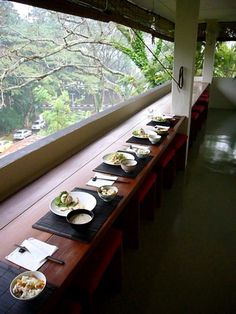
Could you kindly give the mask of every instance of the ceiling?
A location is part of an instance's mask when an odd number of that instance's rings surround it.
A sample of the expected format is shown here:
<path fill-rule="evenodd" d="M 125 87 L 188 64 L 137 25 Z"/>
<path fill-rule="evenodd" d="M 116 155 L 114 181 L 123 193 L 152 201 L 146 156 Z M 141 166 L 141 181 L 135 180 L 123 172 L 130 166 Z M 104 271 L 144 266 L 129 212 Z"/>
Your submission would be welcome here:
<path fill-rule="evenodd" d="M 210 19 L 216 20 L 220 22 L 236 22 L 236 0 L 200 0 L 199 23 L 205 22 Z M 132 0 L 132 2 L 144 8 L 154 12 L 171 21 L 175 23 L 175 16 L 176 0 Z M 189 2 L 191 6 L 191 0 Z"/>
<path fill-rule="evenodd" d="M 154 36 L 167 40 L 174 41 L 175 20 L 176 12 L 176 0 L 58 0 L 54 1 L 36 0 L 15 0 L 13 1 L 41 7 L 47 9 L 90 18 L 107 22 L 111 21 L 150 33 Z M 216 20 L 218 23 L 218 30 L 217 41 L 236 41 L 236 0 L 200 0 L 199 20 L 198 31 L 198 41 L 204 41 L 206 36 L 206 22 L 209 20 Z M 190 7 L 193 0 L 188 1 Z"/>

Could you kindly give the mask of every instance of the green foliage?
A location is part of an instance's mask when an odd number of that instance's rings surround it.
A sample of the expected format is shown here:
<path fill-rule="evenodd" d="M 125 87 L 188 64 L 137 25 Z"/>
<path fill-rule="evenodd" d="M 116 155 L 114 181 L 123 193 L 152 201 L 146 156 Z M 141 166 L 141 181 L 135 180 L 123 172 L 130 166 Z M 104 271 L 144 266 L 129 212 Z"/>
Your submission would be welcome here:
<path fill-rule="evenodd" d="M 215 60 L 214 69 L 214 76 L 219 77 L 235 78 L 236 76 L 236 44 L 232 45 L 231 47 L 225 43 L 222 43 L 218 42 L 216 46 Z"/>
<path fill-rule="evenodd" d="M 143 86 L 146 86 L 148 88 L 156 86 L 171 78 L 169 76 L 163 67 L 157 60 L 161 60 L 161 63 L 171 71 L 173 62 L 173 58 L 171 58 L 172 51 L 173 47 L 169 46 L 166 50 L 167 45 L 164 49 L 163 40 L 159 39 L 155 39 L 154 47 L 149 49 L 154 53 L 148 56 L 146 49 L 144 34 L 140 31 L 135 30 L 135 32 L 124 26 L 117 25 L 117 29 L 121 32 L 126 39 L 126 43 L 115 41 L 114 39 L 112 43 L 115 48 L 121 51 L 129 57 L 140 70 L 144 76 L 146 81 Z"/>
<path fill-rule="evenodd" d="M 8 133 L 12 130 L 19 128 L 22 126 L 22 122 L 21 117 L 16 111 L 14 108 L 10 107 L 5 107 L 0 110 L 0 133 L 5 134 L 3 133 Z"/>
<path fill-rule="evenodd" d="M 204 54 L 205 44 L 202 42 L 197 42 L 196 52 L 195 61 L 195 75 L 198 76 L 202 76 L 202 70 L 203 66 Z"/>
<path fill-rule="evenodd" d="M 35 101 L 38 103 L 42 103 L 49 102 L 51 100 L 52 96 L 51 94 L 50 96 L 48 89 L 47 89 L 44 87 L 40 85 L 38 87 L 34 88 L 33 92 Z"/>
<path fill-rule="evenodd" d="M 49 110 L 44 111 L 42 115 L 47 125 L 47 129 L 40 132 L 44 135 L 48 135 L 58 131 L 78 121 L 78 117 L 77 114 L 76 114 L 71 111 L 69 103 L 70 103 L 68 92 L 64 91 L 60 96 L 53 100 L 51 100 L 52 106 L 53 107 Z"/>

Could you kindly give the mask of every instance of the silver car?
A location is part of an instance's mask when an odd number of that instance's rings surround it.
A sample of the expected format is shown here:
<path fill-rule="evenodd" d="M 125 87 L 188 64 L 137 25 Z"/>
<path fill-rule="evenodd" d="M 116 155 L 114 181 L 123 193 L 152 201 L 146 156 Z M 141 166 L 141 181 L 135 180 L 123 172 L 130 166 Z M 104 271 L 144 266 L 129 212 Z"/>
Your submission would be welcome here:
<path fill-rule="evenodd" d="M 21 140 L 32 135 L 32 131 L 30 130 L 24 129 L 20 129 L 22 130 L 17 130 L 13 135 L 13 139 L 16 140 Z"/>

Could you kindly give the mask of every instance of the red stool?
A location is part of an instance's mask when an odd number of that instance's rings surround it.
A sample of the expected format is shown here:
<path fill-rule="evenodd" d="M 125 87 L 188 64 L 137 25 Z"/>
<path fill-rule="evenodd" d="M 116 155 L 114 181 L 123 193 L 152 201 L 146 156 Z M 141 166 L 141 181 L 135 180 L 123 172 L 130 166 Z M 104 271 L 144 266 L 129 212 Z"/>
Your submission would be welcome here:
<path fill-rule="evenodd" d="M 184 134 L 176 134 L 176 135 L 172 143 L 174 146 L 176 150 L 176 168 L 182 170 L 186 169 L 185 168 L 186 150 L 188 136 Z"/>
<path fill-rule="evenodd" d="M 198 126 L 199 130 L 201 129 L 202 125 L 203 124 L 206 117 L 205 111 L 206 109 L 206 107 L 202 105 L 196 104 L 192 107 L 192 112 L 198 112 L 199 114 L 199 119 L 198 117 L 199 121 Z"/>
<path fill-rule="evenodd" d="M 137 196 L 139 209 L 142 216 L 147 218 L 154 219 L 154 216 L 155 210 L 158 205 L 158 200 L 156 188 L 157 175 L 155 172 L 151 172 L 145 180 L 142 185 L 139 189 L 136 194 Z"/>
<path fill-rule="evenodd" d="M 192 145 L 193 141 L 196 139 L 198 130 L 199 130 L 199 122 L 200 124 L 199 118 L 200 114 L 198 112 L 194 111 L 192 111 L 191 116 L 190 134 L 190 145 Z"/>
<path fill-rule="evenodd" d="M 75 280 L 73 284 L 73 289 L 76 295 L 80 295 L 83 300 L 84 307 L 88 312 L 93 313 L 93 301 L 94 295 L 102 280 L 106 276 L 110 283 L 112 283 L 112 287 L 120 290 L 122 285 L 123 271 L 123 255 L 122 236 L 122 232 L 119 230 L 111 228 L 101 241 L 101 242 L 92 254 L 89 256 L 84 265 L 79 271 Z"/>
<path fill-rule="evenodd" d="M 175 175 L 176 167 L 176 162 L 175 158 L 176 154 L 176 151 L 174 147 L 171 146 L 166 149 L 166 150 L 158 161 L 158 169 L 160 173 L 161 177 L 161 180 L 164 188 L 170 188 L 172 187 Z"/>
<path fill-rule="evenodd" d="M 201 121 L 201 123 L 205 123 L 204 122 L 207 118 L 208 110 L 208 106 L 200 103 L 201 102 L 197 102 L 192 108 L 192 111 L 196 111 L 199 112 Z"/>
<path fill-rule="evenodd" d="M 199 98 L 199 100 L 204 100 L 202 101 L 208 102 L 209 100 L 209 91 L 206 89 L 207 90 L 203 91 Z"/>

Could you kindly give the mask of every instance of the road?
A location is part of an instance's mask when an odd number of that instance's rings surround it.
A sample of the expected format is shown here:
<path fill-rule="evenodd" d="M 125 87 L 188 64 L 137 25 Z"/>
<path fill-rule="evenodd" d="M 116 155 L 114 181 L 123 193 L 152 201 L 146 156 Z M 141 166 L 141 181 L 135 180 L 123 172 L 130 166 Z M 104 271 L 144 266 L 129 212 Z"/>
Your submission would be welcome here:
<path fill-rule="evenodd" d="M 8 155 L 25 147 L 29 145 L 42 138 L 43 138 L 42 136 L 35 134 L 32 135 L 22 140 L 16 141 L 13 142 L 12 146 L 7 149 L 7 150 L 2 153 L 0 153 L 0 158 L 2 158 Z"/>

